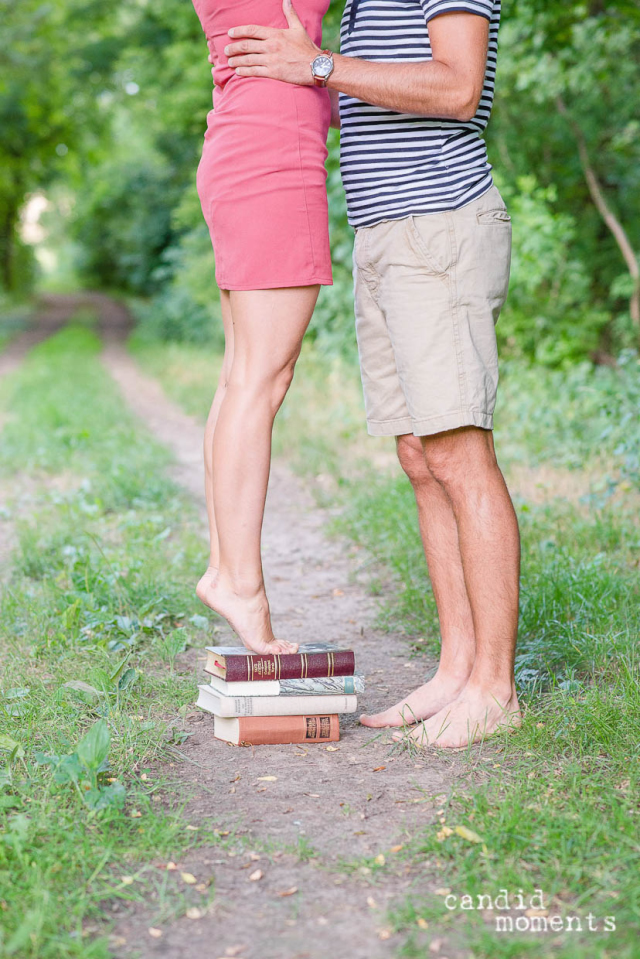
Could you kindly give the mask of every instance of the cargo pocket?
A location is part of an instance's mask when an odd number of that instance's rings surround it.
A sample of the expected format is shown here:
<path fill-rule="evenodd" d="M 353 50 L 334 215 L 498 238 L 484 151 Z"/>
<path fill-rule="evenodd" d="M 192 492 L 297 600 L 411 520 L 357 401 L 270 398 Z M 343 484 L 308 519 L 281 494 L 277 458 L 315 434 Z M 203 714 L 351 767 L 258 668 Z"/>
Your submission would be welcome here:
<path fill-rule="evenodd" d="M 478 250 L 481 260 L 479 273 L 487 297 L 491 305 L 494 321 L 497 322 L 498 316 L 507 296 L 509 280 L 512 238 L 512 226 L 510 214 L 504 209 L 492 209 L 476 213 L 477 222 L 481 229 L 478 235 Z"/>

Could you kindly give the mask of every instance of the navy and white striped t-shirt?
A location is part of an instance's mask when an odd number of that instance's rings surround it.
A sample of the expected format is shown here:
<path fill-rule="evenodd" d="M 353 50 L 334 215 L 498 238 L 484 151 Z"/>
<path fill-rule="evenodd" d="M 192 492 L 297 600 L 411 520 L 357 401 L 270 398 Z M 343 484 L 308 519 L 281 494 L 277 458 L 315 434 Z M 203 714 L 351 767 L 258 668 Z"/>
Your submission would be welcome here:
<path fill-rule="evenodd" d="M 341 138 L 341 171 L 346 194 L 349 222 L 356 227 L 373 225 L 381 221 L 457 209 L 479 197 L 491 187 L 492 179 L 484 141 L 481 136 L 487 124 L 492 106 L 496 67 L 498 29 L 500 17 L 500 0 L 348 0 L 341 25 L 341 54 L 379 62 L 418 62 L 432 59 L 428 22 L 438 15 L 453 12 L 468 12 L 482 16 L 490 22 L 489 43 L 484 87 L 476 116 L 468 122 L 401 114 L 340 94 Z"/>

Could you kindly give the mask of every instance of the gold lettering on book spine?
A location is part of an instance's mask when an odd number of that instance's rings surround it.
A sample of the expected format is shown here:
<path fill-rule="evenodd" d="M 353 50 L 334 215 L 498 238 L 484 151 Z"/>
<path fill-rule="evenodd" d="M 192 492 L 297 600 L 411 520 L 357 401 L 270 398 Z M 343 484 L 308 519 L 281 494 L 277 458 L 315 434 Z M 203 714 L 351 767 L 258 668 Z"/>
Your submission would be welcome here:
<path fill-rule="evenodd" d="M 301 678 L 308 678 L 308 658 L 306 654 L 300 654 L 301 660 Z"/>
<path fill-rule="evenodd" d="M 248 675 L 248 681 L 259 680 L 268 680 L 274 678 L 280 678 L 281 663 L 279 656 L 262 658 L 258 656 L 249 656 L 247 669 Z"/>
<path fill-rule="evenodd" d="M 334 653 L 330 652 L 327 654 L 328 664 L 327 662 L 328 670 L 328 676 L 333 678 L 335 669 L 335 657 Z"/>

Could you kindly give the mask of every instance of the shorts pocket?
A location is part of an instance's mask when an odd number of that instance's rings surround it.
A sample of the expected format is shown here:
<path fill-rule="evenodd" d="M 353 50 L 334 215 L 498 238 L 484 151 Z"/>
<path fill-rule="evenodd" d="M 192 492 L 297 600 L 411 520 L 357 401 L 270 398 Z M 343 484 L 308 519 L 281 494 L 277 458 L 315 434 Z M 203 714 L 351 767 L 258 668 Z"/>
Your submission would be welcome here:
<path fill-rule="evenodd" d="M 451 241 L 448 220 L 448 214 L 429 214 L 417 216 L 408 216 L 407 221 L 407 226 L 410 242 L 414 250 L 432 274 L 439 275 L 447 275 L 451 266 L 452 258 Z"/>
<path fill-rule="evenodd" d="M 481 211 L 477 213 L 477 219 L 480 224 L 505 223 L 511 223 L 511 215 L 504 209 L 495 209 L 493 210 Z"/>

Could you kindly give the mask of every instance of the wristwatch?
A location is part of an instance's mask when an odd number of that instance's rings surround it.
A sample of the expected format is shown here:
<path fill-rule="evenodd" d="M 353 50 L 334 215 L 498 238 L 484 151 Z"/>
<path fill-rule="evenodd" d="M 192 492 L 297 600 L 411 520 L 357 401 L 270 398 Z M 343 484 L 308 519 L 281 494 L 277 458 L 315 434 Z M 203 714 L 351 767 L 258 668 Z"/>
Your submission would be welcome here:
<path fill-rule="evenodd" d="M 334 69 L 333 53 L 329 50 L 323 50 L 311 63 L 311 71 L 315 86 L 320 87 L 326 87 L 327 82 Z"/>

